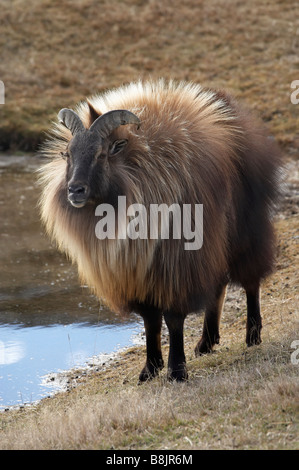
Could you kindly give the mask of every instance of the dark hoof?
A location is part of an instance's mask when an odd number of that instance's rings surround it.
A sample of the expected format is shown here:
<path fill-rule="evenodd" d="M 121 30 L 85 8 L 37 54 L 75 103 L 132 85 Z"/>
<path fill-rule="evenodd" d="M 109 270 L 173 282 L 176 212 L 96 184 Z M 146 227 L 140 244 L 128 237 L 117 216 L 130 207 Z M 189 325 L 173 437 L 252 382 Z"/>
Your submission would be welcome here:
<path fill-rule="evenodd" d="M 159 370 L 163 369 L 164 365 L 164 363 L 163 359 L 160 359 L 158 365 L 155 365 L 151 363 L 146 363 L 145 367 L 142 370 L 139 376 L 139 383 L 142 383 L 151 380 L 159 374 Z"/>
<path fill-rule="evenodd" d="M 212 347 L 206 342 L 202 340 L 200 340 L 196 346 L 194 350 L 195 354 L 196 357 L 212 352 Z"/>
<path fill-rule="evenodd" d="M 213 351 L 213 345 L 215 344 L 219 344 L 220 338 L 221 337 L 218 337 L 214 339 L 216 340 L 212 346 L 211 342 L 206 340 L 207 339 L 201 338 L 200 340 L 196 346 L 194 350 L 196 356 L 199 356 L 210 353 Z"/>
<path fill-rule="evenodd" d="M 262 340 L 261 339 L 261 327 L 255 327 L 257 326 L 253 327 L 247 332 L 246 339 L 246 343 L 248 347 L 261 344 Z"/>
<path fill-rule="evenodd" d="M 187 369 L 185 365 L 184 365 L 179 368 L 175 370 L 169 369 L 168 368 L 168 372 L 167 376 L 168 380 L 172 382 L 175 381 L 180 382 L 184 382 L 188 380 L 188 374 Z"/>

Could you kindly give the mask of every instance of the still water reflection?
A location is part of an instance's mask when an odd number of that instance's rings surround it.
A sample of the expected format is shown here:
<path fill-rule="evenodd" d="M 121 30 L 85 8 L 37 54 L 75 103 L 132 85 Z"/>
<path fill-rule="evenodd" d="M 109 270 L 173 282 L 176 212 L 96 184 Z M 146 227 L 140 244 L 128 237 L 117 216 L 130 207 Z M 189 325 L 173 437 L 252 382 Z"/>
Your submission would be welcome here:
<path fill-rule="evenodd" d="M 0 410 L 11 405 L 32 402 L 49 394 L 52 388 L 44 383 L 43 376 L 48 373 L 83 365 L 97 355 L 111 353 L 122 347 L 132 344 L 133 338 L 141 329 L 138 319 L 134 316 L 124 320 L 100 305 L 97 299 L 89 293 L 87 287 L 78 285 L 77 271 L 62 254 L 58 253 L 46 237 L 39 222 L 37 206 L 38 190 L 35 184 L 36 159 L 19 157 L 1 157 L 0 162 Z"/>

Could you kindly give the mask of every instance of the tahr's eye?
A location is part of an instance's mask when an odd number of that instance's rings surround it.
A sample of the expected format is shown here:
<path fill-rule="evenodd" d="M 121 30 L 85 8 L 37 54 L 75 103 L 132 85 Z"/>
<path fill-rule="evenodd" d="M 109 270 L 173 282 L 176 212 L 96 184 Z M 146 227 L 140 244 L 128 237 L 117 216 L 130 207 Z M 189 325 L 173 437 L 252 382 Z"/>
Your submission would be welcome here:
<path fill-rule="evenodd" d="M 118 140 L 114 141 L 110 149 L 110 155 L 115 155 L 122 151 L 125 147 L 127 144 L 128 140 L 126 139 L 121 139 L 123 140 Z"/>
<path fill-rule="evenodd" d="M 60 156 L 65 159 L 68 158 L 69 158 L 69 154 L 68 151 L 64 151 L 66 152 L 60 152 Z"/>

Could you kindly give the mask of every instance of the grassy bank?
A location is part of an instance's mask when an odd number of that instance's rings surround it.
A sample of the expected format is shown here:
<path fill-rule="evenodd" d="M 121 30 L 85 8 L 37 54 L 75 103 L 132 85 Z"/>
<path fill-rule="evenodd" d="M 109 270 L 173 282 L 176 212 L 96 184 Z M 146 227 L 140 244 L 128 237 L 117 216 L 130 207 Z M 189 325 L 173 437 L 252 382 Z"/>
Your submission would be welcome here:
<path fill-rule="evenodd" d="M 10 2 L 2 2 L 0 14 L 0 47 L 1 53 L 0 78 L 5 84 L 5 105 L 0 105 L 0 150 L 34 150 L 44 137 L 43 132 L 47 129 L 61 107 L 70 107 L 91 94 L 140 78 L 161 77 L 196 81 L 212 87 L 226 87 L 253 107 L 269 125 L 271 132 L 288 152 L 296 152 L 299 147 L 296 125 L 298 110 L 290 103 L 291 82 L 299 77 L 299 27 L 295 0 L 251 0 L 247 2 L 213 0 L 163 1 L 154 0 L 92 1 L 14 0 Z"/>

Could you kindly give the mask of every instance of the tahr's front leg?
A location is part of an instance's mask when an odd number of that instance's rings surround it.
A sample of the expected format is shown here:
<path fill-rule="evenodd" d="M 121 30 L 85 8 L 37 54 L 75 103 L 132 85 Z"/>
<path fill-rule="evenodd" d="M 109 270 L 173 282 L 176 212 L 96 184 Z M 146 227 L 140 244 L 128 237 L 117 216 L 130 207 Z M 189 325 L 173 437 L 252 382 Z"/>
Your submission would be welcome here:
<path fill-rule="evenodd" d="M 162 317 L 162 312 L 154 307 L 145 307 L 142 312 L 140 312 L 144 320 L 145 331 L 146 337 L 146 348 L 147 356 L 146 363 L 139 376 L 139 381 L 142 382 L 149 380 L 155 377 L 158 373 L 164 366 L 161 349 L 161 339 Z"/>
<path fill-rule="evenodd" d="M 170 344 L 169 347 L 168 370 L 168 379 L 170 380 L 183 381 L 187 380 L 188 376 L 186 365 L 186 361 L 184 351 L 184 342 L 183 329 L 184 325 L 185 315 L 179 314 L 169 311 L 164 313 L 165 321 L 169 331 L 169 340 Z"/>

